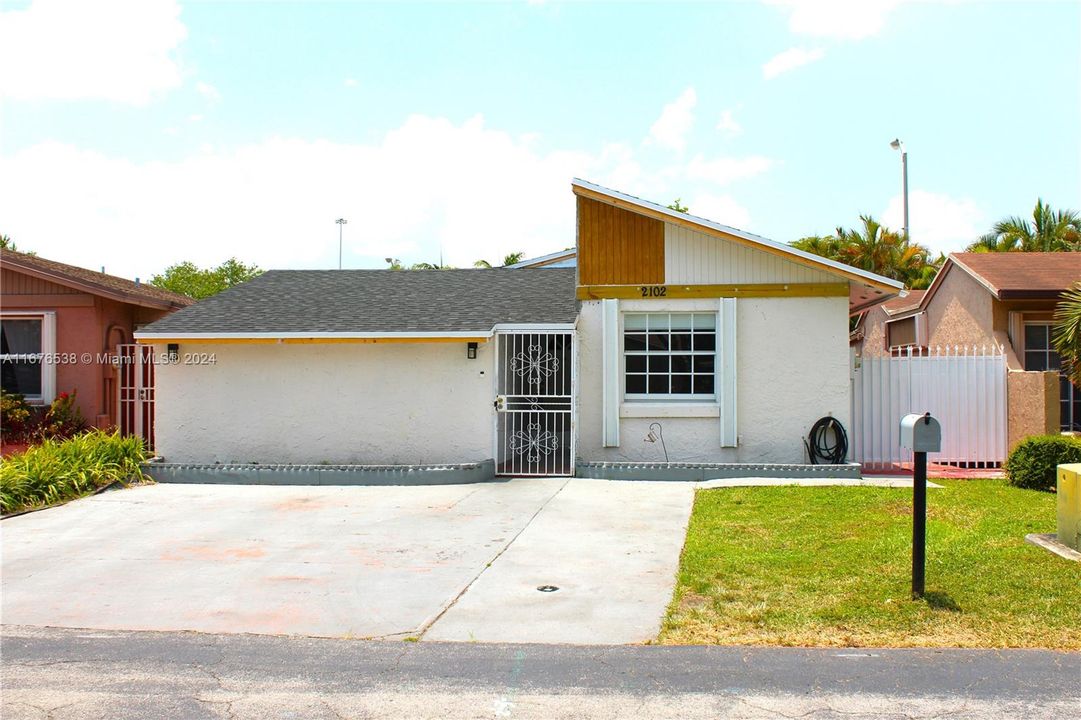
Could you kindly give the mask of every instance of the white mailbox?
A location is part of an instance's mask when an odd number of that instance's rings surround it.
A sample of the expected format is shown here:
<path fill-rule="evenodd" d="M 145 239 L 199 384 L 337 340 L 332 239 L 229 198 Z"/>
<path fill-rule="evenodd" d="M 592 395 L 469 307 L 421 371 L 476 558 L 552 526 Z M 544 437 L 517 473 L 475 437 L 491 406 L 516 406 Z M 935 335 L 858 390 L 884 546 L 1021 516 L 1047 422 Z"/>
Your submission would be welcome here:
<path fill-rule="evenodd" d="M 928 413 L 924 414 L 910 414 L 903 417 L 900 423 L 900 443 L 902 447 L 917 452 L 939 452 L 941 447 L 941 428 L 939 422 Z"/>

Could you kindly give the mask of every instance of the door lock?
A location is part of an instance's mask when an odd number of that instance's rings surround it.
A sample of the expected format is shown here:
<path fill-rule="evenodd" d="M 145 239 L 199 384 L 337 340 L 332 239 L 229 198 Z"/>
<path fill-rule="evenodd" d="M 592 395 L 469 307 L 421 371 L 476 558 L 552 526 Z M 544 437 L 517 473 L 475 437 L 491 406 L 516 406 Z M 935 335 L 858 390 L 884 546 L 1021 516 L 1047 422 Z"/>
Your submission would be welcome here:
<path fill-rule="evenodd" d="M 497 412 L 505 412 L 506 397 L 503 395 L 497 395 L 494 401 L 493 405 Z"/>

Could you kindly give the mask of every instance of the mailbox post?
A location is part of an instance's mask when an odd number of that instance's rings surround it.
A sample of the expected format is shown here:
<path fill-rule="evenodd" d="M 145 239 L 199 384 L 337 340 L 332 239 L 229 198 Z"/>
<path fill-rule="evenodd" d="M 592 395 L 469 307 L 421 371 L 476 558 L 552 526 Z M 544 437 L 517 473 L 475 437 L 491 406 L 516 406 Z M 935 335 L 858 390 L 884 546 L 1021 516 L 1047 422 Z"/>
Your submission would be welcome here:
<path fill-rule="evenodd" d="M 928 412 L 923 415 L 909 414 L 901 419 L 900 428 L 900 440 L 902 447 L 912 450 L 914 457 L 913 480 L 913 539 L 912 562 L 912 597 L 922 597 L 925 589 L 926 508 L 927 472 L 927 452 L 940 452 L 941 440 L 941 426 Z"/>

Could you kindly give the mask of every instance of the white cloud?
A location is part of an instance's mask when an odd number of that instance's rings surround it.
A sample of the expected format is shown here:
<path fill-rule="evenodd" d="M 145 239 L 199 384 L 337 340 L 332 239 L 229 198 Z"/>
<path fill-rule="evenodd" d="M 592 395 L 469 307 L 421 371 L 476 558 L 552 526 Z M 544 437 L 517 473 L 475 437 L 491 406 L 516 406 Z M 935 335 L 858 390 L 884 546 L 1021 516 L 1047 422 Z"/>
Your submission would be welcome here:
<path fill-rule="evenodd" d="M 180 85 L 183 77 L 173 52 L 187 35 L 186 28 L 179 18 L 180 10 L 175 0 L 106 0 L 95 2 L 76 0 L 35 0 L 27 9 L 0 12 L 0 95 L 18 100 L 67 100 L 102 99 L 136 105 L 148 103 L 152 96 Z"/>
<path fill-rule="evenodd" d="M 221 100 L 221 94 L 216 87 L 208 83 L 202 81 L 196 83 L 196 88 L 197 92 L 210 102 L 215 103 Z"/>
<path fill-rule="evenodd" d="M 189 116 L 189 121 L 195 123 L 201 122 L 204 120 L 204 116 L 201 114 L 193 114 Z"/>
<path fill-rule="evenodd" d="M 750 226 L 751 222 L 748 210 L 729 195 L 720 195 L 708 193 L 701 193 L 692 196 L 690 200 L 685 202 L 691 214 L 733 227 L 746 230 Z"/>
<path fill-rule="evenodd" d="M 730 157 L 722 157 L 707 161 L 700 155 L 694 157 L 688 164 L 686 168 L 686 174 L 688 178 L 696 180 L 706 180 L 719 185 L 728 184 L 736 180 L 755 176 L 767 171 L 773 166 L 773 161 L 767 157 L 759 156 L 749 156 L 740 158 Z"/>
<path fill-rule="evenodd" d="M 794 47 L 777 54 L 762 66 L 763 76 L 767 79 L 771 79 L 781 74 L 816 61 L 825 56 L 825 51 L 819 48 L 809 49 Z"/>
<path fill-rule="evenodd" d="M 783 7 L 789 12 L 789 28 L 794 34 L 845 39 L 863 39 L 877 34 L 883 29 L 888 15 L 904 0 L 764 0 L 766 4 Z"/>
<path fill-rule="evenodd" d="M 182 160 L 138 162 L 49 141 L 0 156 L 0 215 L 4 232 L 45 257 L 93 268 L 105 265 L 116 275 L 145 277 L 183 259 L 210 266 L 232 256 L 267 267 L 336 267 L 338 216 L 349 219 L 344 236 L 347 267 L 384 267 L 383 257 L 394 256 L 408 263 L 442 258 L 460 268 L 480 258 L 494 259 L 518 250 L 537 255 L 572 246 L 575 238 L 575 207 L 568 183 L 577 176 L 663 203 L 682 196 L 697 214 L 740 227 L 750 226 L 746 210 L 730 195 L 717 194 L 717 186 L 767 171 L 768 158 L 693 158 L 689 163 L 647 168 L 630 144 L 609 143 L 593 151 L 546 149 L 532 135 L 519 136 L 486 127 L 480 115 L 459 125 L 445 119 L 415 115 L 377 141 L 361 144 L 278 137 L 233 148 L 207 145 Z"/>
<path fill-rule="evenodd" d="M 736 121 L 732 110 L 726 108 L 722 113 L 720 118 L 716 126 L 717 130 L 724 132 L 731 136 L 737 135 L 742 132 L 742 126 Z"/>
<path fill-rule="evenodd" d="M 355 78 L 351 78 L 347 78 L 343 81 L 343 85 L 350 88 L 358 86 L 358 82 Z"/>
<path fill-rule="evenodd" d="M 144 277 L 182 259 L 213 265 L 232 255 L 265 267 L 333 267 L 337 257 L 337 216 L 351 220 L 345 231 L 346 262 L 353 266 L 381 267 L 383 257 L 394 256 L 410 262 L 443 258 L 462 268 L 481 258 L 496 258 L 517 250 L 537 255 L 574 244 L 574 205 L 568 182 L 575 175 L 637 191 L 642 172 L 626 146 L 612 145 L 595 154 L 569 151 L 537 152 L 519 138 L 486 127 L 479 116 L 458 126 L 445 119 L 413 116 L 374 144 L 348 144 L 281 137 L 228 150 L 208 148 L 177 162 L 134 162 L 53 142 L 42 143 L 0 158 L 6 172 L 0 174 L 0 215 L 5 219 L 3 231 L 43 256 L 94 268 L 105 264 L 116 274 Z"/>
<path fill-rule="evenodd" d="M 986 231 L 984 215 L 973 200 L 966 198 L 957 199 L 948 195 L 921 190 L 910 191 L 910 236 L 912 240 L 928 247 L 936 253 L 961 251 Z M 891 198 L 881 216 L 884 224 L 900 232 L 903 227 L 903 197 L 899 194 Z"/>
<path fill-rule="evenodd" d="M 674 101 L 665 106 L 660 116 L 653 124 L 650 129 L 650 139 L 660 145 L 680 152 L 685 148 L 688 135 L 693 125 L 694 119 L 694 110 L 697 103 L 697 97 L 694 87 L 689 87 Z"/>

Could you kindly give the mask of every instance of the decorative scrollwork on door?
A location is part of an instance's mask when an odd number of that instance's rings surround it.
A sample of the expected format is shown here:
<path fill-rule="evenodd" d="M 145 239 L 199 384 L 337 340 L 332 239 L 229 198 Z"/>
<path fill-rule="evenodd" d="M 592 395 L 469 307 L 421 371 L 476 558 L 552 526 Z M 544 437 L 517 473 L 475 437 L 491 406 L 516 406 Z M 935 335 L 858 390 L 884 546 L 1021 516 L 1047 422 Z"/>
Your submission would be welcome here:
<path fill-rule="evenodd" d="M 539 386 L 543 380 L 550 377 L 560 370 L 560 358 L 550 351 L 543 349 L 540 345 L 532 344 L 512 357 L 511 364 L 511 371 L 531 385 Z"/>
<path fill-rule="evenodd" d="M 519 430 L 510 437 L 509 441 L 510 449 L 518 455 L 525 455 L 528 461 L 535 463 L 540 461 L 542 454 L 547 455 L 555 451 L 559 446 L 559 439 L 554 433 L 547 429 L 542 429 L 539 423 L 531 423 L 523 430 Z"/>

